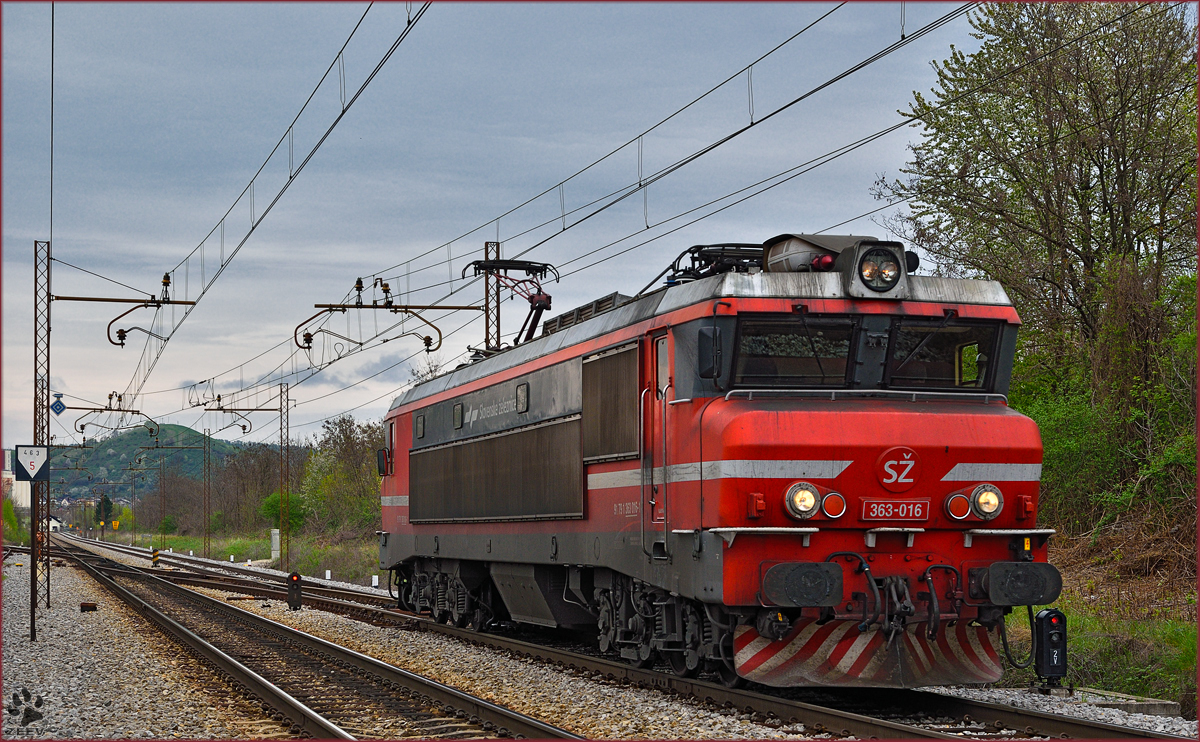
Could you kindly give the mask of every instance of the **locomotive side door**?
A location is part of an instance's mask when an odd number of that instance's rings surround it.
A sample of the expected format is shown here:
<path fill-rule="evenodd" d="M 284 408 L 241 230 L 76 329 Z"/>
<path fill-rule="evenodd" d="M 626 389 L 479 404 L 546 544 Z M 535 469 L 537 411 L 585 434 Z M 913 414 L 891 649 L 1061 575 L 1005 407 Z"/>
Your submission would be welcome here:
<path fill-rule="evenodd" d="M 651 336 L 648 346 L 646 375 L 647 383 L 643 397 L 643 412 L 645 423 L 643 433 L 643 509 L 644 527 L 647 532 L 645 540 L 654 558 L 666 557 L 666 531 L 669 526 L 670 516 L 669 506 L 668 447 L 666 419 L 669 399 L 673 396 L 668 335 L 664 333 Z"/>

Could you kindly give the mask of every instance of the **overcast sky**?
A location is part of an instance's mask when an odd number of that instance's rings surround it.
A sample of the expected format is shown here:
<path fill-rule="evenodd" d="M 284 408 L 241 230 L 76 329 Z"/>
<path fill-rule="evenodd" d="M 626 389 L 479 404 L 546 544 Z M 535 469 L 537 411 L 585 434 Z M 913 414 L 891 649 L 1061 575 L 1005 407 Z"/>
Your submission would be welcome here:
<path fill-rule="evenodd" d="M 270 406 L 279 380 L 291 382 L 293 437 L 318 433 L 322 419 L 350 410 L 358 418 L 380 418 L 422 354 L 414 337 L 372 343 L 313 374 L 309 368 L 355 346 L 323 333 L 311 358 L 291 343 L 292 331 L 322 303 L 342 302 L 358 277 L 383 277 L 413 303 L 479 304 L 483 288 L 458 279 L 463 266 L 497 233 L 509 258 L 543 242 L 523 257 L 564 266 L 547 318 L 614 291 L 634 294 L 690 244 L 760 241 L 784 232 L 816 232 L 878 207 L 868 190 L 880 174 L 896 175 L 919 132 L 908 127 L 745 201 L 588 269 L 592 261 L 626 250 L 730 203 L 731 199 L 685 213 L 894 124 L 917 91 L 933 86 L 930 62 L 976 46 L 962 17 L 782 112 L 576 227 L 591 203 L 640 180 L 668 166 L 745 126 L 754 121 L 901 39 L 902 19 L 908 35 L 958 6 L 945 3 L 853 3 L 842 7 L 745 73 L 642 139 L 597 167 L 516 212 L 509 211 L 639 135 L 836 7 L 825 3 L 433 4 L 267 215 L 261 214 L 289 177 L 287 143 L 255 182 L 253 218 L 261 220 L 234 258 L 230 254 L 252 225 L 248 196 L 234 206 L 367 9 L 362 3 L 62 4 L 55 9 L 53 244 L 55 258 L 135 288 L 136 292 L 56 262 L 52 293 L 69 296 L 137 297 L 159 292 L 162 273 L 173 271 L 172 297 L 193 299 L 224 259 L 224 271 L 170 340 L 148 379 L 138 375 L 148 335 L 134 330 L 124 349 L 108 343 L 105 329 L 128 305 L 54 301 L 51 386 L 69 405 L 104 404 L 109 392 L 142 386 L 135 406 L 158 420 L 214 430 L 221 438 L 277 441 L 277 417 L 257 412 L 244 438 L 231 417 L 193 407 L 210 388 L 243 406 Z M 32 442 L 32 242 L 50 238 L 51 9 L 47 3 L 3 4 L 3 446 Z M 293 171 L 343 107 L 398 36 L 420 4 L 390 3 L 373 6 L 290 137 Z M 484 338 L 479 312 L 428 313 L 446 335 L 440 357 L 451 364 Z M 394 316 L 352 311 L 326 327 L 356 341 L 393 322 Z M 170 331 L 170 310 L 140 309 L 113 326 Z M 519 328 L 528 307 L 519 299 L 503 303 L 504 334 Z M 57 441 L 79 442 L 70 410 L 50 424 Z M 832 231 L 887 236 L 869 218 Z M 184 260 L 216 228 L 203 250 Z"/>

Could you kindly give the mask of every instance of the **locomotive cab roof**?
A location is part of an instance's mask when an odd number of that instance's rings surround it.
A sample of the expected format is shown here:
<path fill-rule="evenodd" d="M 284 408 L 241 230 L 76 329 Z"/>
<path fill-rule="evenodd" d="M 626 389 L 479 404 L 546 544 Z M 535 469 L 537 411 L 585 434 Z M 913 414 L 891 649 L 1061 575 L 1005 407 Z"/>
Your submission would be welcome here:
<path fill-rule="evenodd" d="M 415 385 L 393 400 L 391 409 L 531 361 L 587 340 L 689 306 L 726 298 L 844 299 L 890 300 L 979 305 L 1012 306 L 1011 300 L 997 281 L 909 274 L 915 267 L 900 242 L 881 241 L 870 236 L 783 234 L 763 242 L 763 267 L 757 270 L 732 270 L 664 287 L 632 298 L 615 293 L 544 322 L 540 337 Z M 870 287 L 862 277 L 865 265 L 875 260 L 876 269 L 889 258 L 896 276 L 890 285 Z M 567 315 L 576 318 L 570 322 L 562 321 Z M 833 260 L 816 260 L 827 255 Z"/>

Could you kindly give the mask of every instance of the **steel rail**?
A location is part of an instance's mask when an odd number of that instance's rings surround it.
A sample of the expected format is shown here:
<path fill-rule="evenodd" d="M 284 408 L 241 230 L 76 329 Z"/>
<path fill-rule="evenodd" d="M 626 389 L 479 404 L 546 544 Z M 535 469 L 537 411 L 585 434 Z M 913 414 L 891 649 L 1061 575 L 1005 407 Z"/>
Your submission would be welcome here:
<path fill-rule="evenodd" d="M 159 562 L 210 572 L 218 570 L 232 572 L 266 582 L 277 583 L 282 586 L 286 586 L 286 576 L 273 574 L 233 564 L 217 563 L 197 557 L 160 551 Z M 377 606 L 390 606 L 395 604 L 395 600 L 389 596 L 344 588 L 336 588 L 306 580 L 301 584 L 304 596 L 319 596 L 348 601 L 368 602 Z M 151 560 L 151 553 L 139 547 L 105 542 L 89 542 L 100 548 L 108 549 L 147 560 Z M 238 579 L 227 575 L 214 575 L 209 579 Z"/>
<path fill-rule="evenodd" d="M 468 642 L 504 649 L 570 668 L 595 671 L 612 680 L 622 680 L 644 687 L 692 696 L 700 700 L 776 716 L 785 721 L 799 721 L 814 729 L 865 738 L 926 738 L 961 739 L 962 735 L 948 734 L 853 713 L 703 681 L 635 667 L 620 662 L 547 647 L 520 640 L 436 623 L 430 619 L 394 608 L 389 610 L 351 602 L 360 599 L 374 602 L 383 596 L 358 591 L 317 588 L 339 593 L 342 599 L 309 594 L 312 583 L 304 584 L 304 599 L 310 604 L 377 623 L 403 624 L 409 629 L 446 634 Z M 1179 736 L 919 690 L 882 688 L 861 690 L 833 689 L 850 696 L 871 694 L 873 704 L 884 698 L 894 705 L 958 719 L 968 718 L 996 729 L 1010 729 L 1037 736 L 1070 737 L 1084 739 L 1190 739 Z M 222 581 L 203 586 L 283 599 L 285 590 L 245 584 L 223 575 Z M 282 577 L 243 568 L 234 571 L 269 582 L 282 581 Z M 203 563 L 195 557 L 181 557 L 205 569 L 225 570 L 227 565 Z M 203 582 L 198 576 L 174 575 L 168 579 Z"/>
<path fill-rule="evenodd" d="M 157 626 L 170 637 L 179 641 L 210 662 L 228 677 L 242 684 L 296 726 L 316 738 L 351 739 L 355 738 L 262 677 L 115 582 L 87 560 L 69 553 L 67 557 L 72 559 L 96 581 L 142 616 Z"/>
<path fill-rule="evenodd" d="M 250 624 L 263 627 L 276 634 L 280 634 L 315 653 L 332 655 L 340 662 L 429 698 L 440 705 L 453 707 L 496 727 L 499 732 L 534 739 L 585 739 L 579 735 L 469 694 L 439 682 L 396 667 L 317 637 L 174 584 L 142 569 L 114 563 L 114 569 L 135 574 L 140 578 L 155 581 L 172 593 L 236 614 Z M 109 578 L 104 577 L 105 585 L 125 591 Z M 139 598 L 130 594 L 132 598 L 148 608 L 155 610 Z M 91 568 L 88 573 L 100 573 L 99 568 Z M 343 739 L 354 739 L 342 731 Z M 337 727 L 330 724 L 331 729 L 339 731 Z M 265 684 L 269 682 L 254 675 Z M 162 617 L 177 626 L 173 620 Z"/>

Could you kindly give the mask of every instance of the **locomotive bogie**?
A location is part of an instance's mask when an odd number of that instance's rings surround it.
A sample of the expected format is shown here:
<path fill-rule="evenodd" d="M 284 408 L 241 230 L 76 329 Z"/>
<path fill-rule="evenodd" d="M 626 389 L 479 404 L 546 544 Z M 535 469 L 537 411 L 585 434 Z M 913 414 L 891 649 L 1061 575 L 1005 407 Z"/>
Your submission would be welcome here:
<path fill-rule="evenodd" d="M 743 677 L 775 685 L 837 684 L 911 686 L 955 681 L 986 682 L 1000 677 L 996 632 L 1011 606 L 1051 602 L 1062 588 L 1058 571 L 1045 562 L 1049 531 L 1035 526 L 1042 443 L 1035 424 L 1005 404 L 1019 319 L 998 284 L 908 275 L 913 262 L 893 243 L 805 238 L 798 253 L 814 267 L 807 273 L 726 272 L 633 299 L 619 297 L 590 319 L 550 319 L 542 337 L 417 386 L 392 406 L 383 461 L 381 567 L 393 570 L 400 604 L 477 629 L 502 620 L 594 630 L 601 648 L 641 665 L 661 656 L 681 676 L 710 669 L 732 684 Z M 820 243 L 842 253 L 837 262 L 822 259 Z"/>

